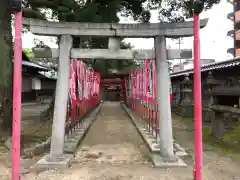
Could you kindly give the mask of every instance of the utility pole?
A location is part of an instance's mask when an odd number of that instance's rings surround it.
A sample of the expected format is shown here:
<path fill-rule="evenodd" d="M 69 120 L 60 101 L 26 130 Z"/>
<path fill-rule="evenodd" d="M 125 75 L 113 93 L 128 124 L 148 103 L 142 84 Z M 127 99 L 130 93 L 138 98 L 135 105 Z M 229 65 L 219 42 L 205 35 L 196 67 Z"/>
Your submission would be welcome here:
<path fill-rule="evenodd" d="M 175 43 L 178 44 L 178 48 L 180 51 L 181 47 L 181 44 L 183 44 L 183 39 L 184 38 L 180 37 L 176 40 L 179 40 Z M 183 63 L 181 58 L 180 61 L 180 63 L 182 68 L 182 63 Z"/>
<path fill-rule="evenodd" d="M 178 41 L 176 44 L 178 44 L 178 48 L 180 51 L 181 47 L 181 44 L 183 44 L 183 39 L 184 38 L 180 37 L 179 36 Z"/>

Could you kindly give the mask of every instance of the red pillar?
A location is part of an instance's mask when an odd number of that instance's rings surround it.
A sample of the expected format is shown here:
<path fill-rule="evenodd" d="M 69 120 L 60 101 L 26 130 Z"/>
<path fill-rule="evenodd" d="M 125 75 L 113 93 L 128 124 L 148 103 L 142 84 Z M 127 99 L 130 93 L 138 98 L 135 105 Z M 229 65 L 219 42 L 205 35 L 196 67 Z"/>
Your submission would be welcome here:
<path fill-rule="evenodd" d="M 13 111 L 12 124 L 13 122 L 12 131 L 12 180 L 19 180 L 20 178 L 20 144 L 21 124 L 21 102 L 22 96 L 21 98 L 22 88 L 22 41 L 21 37 L 22 27 L 22 12 L 19 12 L 15 14 L 15 29 L 14 50 L 14 68 L 13 77 L 14 75 L 13 82 Z"/>
<path fill-rule="evenodd" d="M 201 81 L 201 74 L 200 53 L 200 41 L 199 32 L 200 26 L 199 19 L 199 15 L 197 14 L 198 15 L 194 15 L 194 130 L 195 128 L 194 135 L 195 160 L 196 180 L 203 180 L 203 158 L 202 139 L 202 102 Z"/>

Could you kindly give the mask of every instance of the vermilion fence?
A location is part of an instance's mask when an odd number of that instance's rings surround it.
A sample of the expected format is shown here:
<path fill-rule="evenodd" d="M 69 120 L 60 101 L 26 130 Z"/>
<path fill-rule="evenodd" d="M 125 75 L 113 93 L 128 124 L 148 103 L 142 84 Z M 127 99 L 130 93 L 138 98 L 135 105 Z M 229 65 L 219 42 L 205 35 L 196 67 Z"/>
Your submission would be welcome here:
<path fill-rule="evenodd" d="M 78 60 L 71 59 L 70 64 L 70 71 L 69 90 L 68 111 L 66 120 L 66 134 L 70 133 L 74 130 L 76 126 L 80 126 L 82 122 L 82 117 L 83 117 L 92 110 L 95 106 L 99 104 L 100 100 L 99 91 L 100 93 L 100 74 L 96 72 L 92 69 L 87 67 L 82 61 Z"/>
<path fill-rule="evenodd" d="M 152 134 L 158 138 L 157 135 L 159 134 L 159 130 L 158 111 L 156 97 L 156 87 L 157 83 L 156 79 L 156 75 L 155 60 L 145 60 L 144 64 L 132 70 L 127 81 L 128 88 L 129 90 L 127 98 L 127 103 L 141 118 L 146 127 Z M 170 100 L 172 100 L 172 93 L 170 88 Z M 170 82 L 171 84 L 170 79 L 169 78 L 169 84 Z"/>

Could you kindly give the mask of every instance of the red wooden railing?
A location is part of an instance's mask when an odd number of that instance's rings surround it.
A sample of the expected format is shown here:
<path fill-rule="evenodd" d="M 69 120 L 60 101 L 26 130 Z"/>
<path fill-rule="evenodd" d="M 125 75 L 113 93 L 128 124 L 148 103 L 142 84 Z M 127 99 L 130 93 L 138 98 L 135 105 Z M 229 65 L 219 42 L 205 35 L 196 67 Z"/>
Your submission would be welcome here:
<path fill-rule="evenodd" d="M 156 139 L 160 129 L 159 130 L 158 112 L 156 98 L 156 75 L 155 60 L 146 60 L 144 64 L 137 68 L 133 69 L 130 73 L 128 81 L 128 85 L 130 86 L 130 90 L 129 95 L 125 98 L 127 99 L 126 101 L 131 108 L 140 116 L 142 120 L 146 125 L 150 133 L 151 131 L 156 137 Z M 172 102 L 172 91 L 170 90 L 171 93 L 170 96 Z"/>
<path fill-rule="evenodd" d="M 66 122 L 66 134 L 70 133 L 74 130 L 76 126 L 80 126 L 82 122 L 82 117 L 83 117 L 87 114 L 95 107 L 99 104 L 100 100 L 100 74 L 87 67 L 82 61 L 78 60 L 71 59 L 70 70 L 69 93 L 68 110 Z"/>

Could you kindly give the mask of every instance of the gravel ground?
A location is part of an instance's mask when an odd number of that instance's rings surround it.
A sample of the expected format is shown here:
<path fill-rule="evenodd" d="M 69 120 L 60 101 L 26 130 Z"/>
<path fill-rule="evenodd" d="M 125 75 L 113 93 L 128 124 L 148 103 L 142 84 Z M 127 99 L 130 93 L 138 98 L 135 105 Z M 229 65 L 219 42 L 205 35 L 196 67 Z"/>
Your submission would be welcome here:
<path fill-rule="evenodd" d="M 153 169 L 152 164 L 149 159 L 149 153 L 145 145 L 125 113 L 120 107 L 120 104 L 116 102 L 107 102 L 104 103 L 101 111 L 95 122 L 86 136 L 80 147 L 71 167 L 67 169 L 63 170 L 54 171 L 34 172 L 24 175 L 23 180 L 30 180 L 34 179 L 39 180 L 51 180 L 55 179 L 62 180 L 82 180 L 80 179 L 89 180 L 155 180 L 168 179 L 186 180 L 191 179 L 191 170 L 186 168 L 184 169 Z"/>
<path fill-rule="evenodd" d="M 192 161 L 187 159 L 186 159 L 190 166 L 186 168 L 158 169 L 154 169 L 149 159 L 149 154 L 142 140 L 124 112 L 120 107 L 119 103 L 110 102 L 104 104 L 100 113 L 81 145 L 78 151 L 71 167 L 63 170 L 36 172 L 38 171 L 33 171 L 23 176 L 22 179 L 27 180 L 98 180 L 192 180 Z M 238 168 L 239 166 L 229 158 L 223 157 L 212 151 L 211 154 L 206 154 L 204 159 L 208 159 L 204 167 L 206 180 L 231 180 L 240 179 Z M 183 130 L 184 126 L 181 122 L 174 120 L 174 128 L 180 137 L 180 144 L 182 145 L 181 140 L 184 140 L 186 146 L 191 145 L 192 137 Z M 9 176 L 2 176 L 1 180 L 9 179 Z"/>
<path fill-rule="evenodd" d="M 240 154 L 235 154 L 235 158 L 231 158 L 227 156 L 218 148 L 208 144 L 204 144 L 203 149 L 204 147 L 204 152 L 203 156 L 204 160 L 204 175 L 206 180 L 239 180 L 240 178 L 240 173 L 239 169 L 240 165 L 239 159 L 240 161 Z M 174 135 L 176 142 L 180 143 L 183 147 L 187 149 L 188 151 L 192 156 L 191 158 L 186 159 L 186 163 L 187 162 L 189 166 L 192 166 L 192 158 L 194 155 L 194 131 L 189 129 L 186 125 L 181 117 L 177 116 L 174 116 L 173 121 L 173 129 Z"/>

